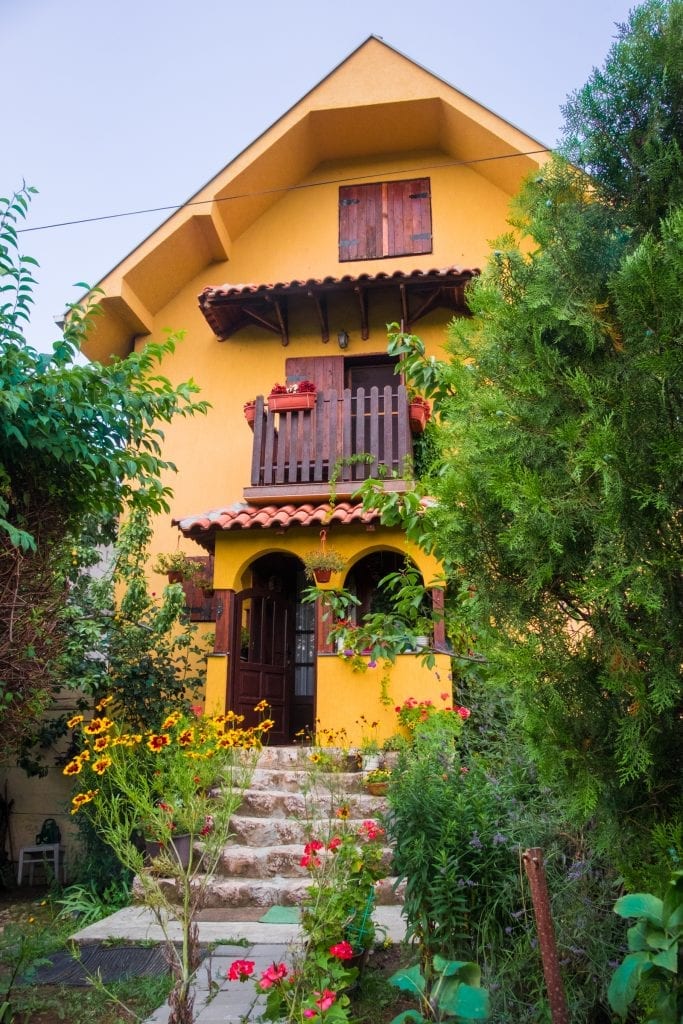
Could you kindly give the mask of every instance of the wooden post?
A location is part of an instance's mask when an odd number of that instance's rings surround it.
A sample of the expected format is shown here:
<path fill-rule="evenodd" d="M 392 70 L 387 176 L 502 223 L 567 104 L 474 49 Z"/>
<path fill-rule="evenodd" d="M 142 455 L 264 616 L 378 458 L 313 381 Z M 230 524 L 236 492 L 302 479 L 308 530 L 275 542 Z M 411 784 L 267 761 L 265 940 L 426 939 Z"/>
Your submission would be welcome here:
<path fill-rule="evenodd" d="M 531 848 L 523 854 L 524 865 L 530 887 L 535 916 L 543 969 L 549 1000 L 553 1024 L 569 1024 L 568 1011 L 559 964 L 548 891 L 541 848 Z"/>

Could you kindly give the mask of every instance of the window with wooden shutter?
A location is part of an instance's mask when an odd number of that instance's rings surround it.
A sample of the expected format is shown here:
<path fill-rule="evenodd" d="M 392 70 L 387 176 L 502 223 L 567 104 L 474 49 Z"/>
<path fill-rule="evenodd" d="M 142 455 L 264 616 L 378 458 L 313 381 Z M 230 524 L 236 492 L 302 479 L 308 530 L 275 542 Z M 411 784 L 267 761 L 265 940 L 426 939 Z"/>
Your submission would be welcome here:
<path fill-rule="evenodd" d="M 339 188 L 339 262 L 428 253 L 432 252 L 432 235 L 430 178 L 421 178 L 412 180 L 345 186 Z"/>

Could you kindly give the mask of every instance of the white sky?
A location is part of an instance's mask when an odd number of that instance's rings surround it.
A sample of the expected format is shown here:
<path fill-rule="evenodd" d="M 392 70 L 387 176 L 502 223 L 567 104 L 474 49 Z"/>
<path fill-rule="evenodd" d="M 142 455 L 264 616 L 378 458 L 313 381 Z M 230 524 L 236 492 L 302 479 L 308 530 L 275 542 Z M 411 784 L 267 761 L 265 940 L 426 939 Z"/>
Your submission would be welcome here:
<path fill-rule="evenodd" d="M 0 65 L 3 82 L 3 140 L 0 152 L 0 192 L 6 196 L 24 181 L 40 189 L 30 211 L 29 227 L 182 203 L 372 33 L 543 142 L 555 145 L 562 122 L 560 107 L 568 93 L 584 84 L 593 66 L 602 64 L 615 33 L 615 23 L 625 21 L 633 4 L 625 0 L 384 0 L 234 2 L 221 0 L 0 0 Z M 157 213 L 23 233 L 22 251 L 39 259 L 37 298 L 28 339 L 43 350 L 58 336 L 52 319 L 81 294 L 72 286 L 81 280 L 93 285 L 168 215 Z"/>

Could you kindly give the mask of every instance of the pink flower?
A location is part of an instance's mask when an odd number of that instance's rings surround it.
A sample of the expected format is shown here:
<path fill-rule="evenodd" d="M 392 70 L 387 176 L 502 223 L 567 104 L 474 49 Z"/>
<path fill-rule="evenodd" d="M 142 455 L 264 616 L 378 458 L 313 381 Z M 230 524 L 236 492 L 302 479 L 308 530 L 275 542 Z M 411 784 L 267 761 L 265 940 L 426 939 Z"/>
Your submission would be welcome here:
<path fill-rule="evenodd" d="M 353 948 L 349 942 L 344 940 L 330 947 L 329 951 L 331 955 L 341 960 L 348 960 L 353 958 L 354 954 Z"/>
<path fill-rule="evenodd" d="M 325 988 L 322 993 L 315 993 L 320 997 L 315 1000 L 315 1004 L 320 1007 L 321 1013 L 329 1009 L 336 999 L 336 993 L 335 993 L 329 989 Z"/>
<path fill-rule="evenodd" d="M 238 980 L 243 983 L 253 972 L 255 965 L 253 961 L 245 960 L 235 960 L 230 966 L 227 972 L 227 979 L 233 981 Z"/>
<path fill-rule="evenodd" d="M 468 719 L 470 717 L 471 713 L 470 709 L 460 706 L 455 709 L 458 715 L 464 720 Z"/>
<path fill-rule="evenodd" d="M 259 981 L 259 985 L 262 990 L 266 990 L 283 979 L 287 976 L 287 966 L 283 963 L 278 964 L 274 963 L 262 973 Z"/>
<path fill-rule="evenodd" d="M 304 1017 L 308 1019 L 315 1017 L 318 1015 L 316 1011 L 310 1008 L 306 1008 L 303 1012 Z"/>
<path fill-rule="evenodd" d="M 359 834 L 361 838 L 365 838 L 369 841 L 373 841 L 384 835 L 384 830 L 375 822 L 371 820 L 364 820 L 359 829 Z"/>

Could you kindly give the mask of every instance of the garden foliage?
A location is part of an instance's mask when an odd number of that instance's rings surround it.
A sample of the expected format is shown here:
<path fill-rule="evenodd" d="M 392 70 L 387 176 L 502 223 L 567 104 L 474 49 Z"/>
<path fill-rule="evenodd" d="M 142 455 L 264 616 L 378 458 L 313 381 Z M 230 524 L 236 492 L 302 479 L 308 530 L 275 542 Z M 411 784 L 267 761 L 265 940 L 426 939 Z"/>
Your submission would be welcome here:
<path fill-rule="evenodd" d="M 0 565 L 0 708 L 3 724 L 0 754 L 14 753 L 26 728 L 48 704 L 57 661 L 65 643 L 62 613 L 70 549 L 88 517 L 118 516 L 127 507 L 143 507 L 155 512 L 167 510 L 170 489 L 161 477 L 175 467 L 162 456 L 163 425 L 176 416 L 205 412 L 207 405 L 195 398 L 197 387 L 190 381 L 173 386 L 158 370 L 165 356 L 172 353 L 180 337 L 171 335 L 162 343 L 151 343 L 124 359 L 114 359 L 107 365 L 77 363 L 78 351 L 97 308 L 73 306 L 51 352 L 42 354 L 28 344 L 24 334 L 33 301 L 35 260 L 20 253 L 18 231 L 35 190 L 24 186 L 13 197 L 0 199 Z"/>
<path fill-rule="evenodd" d="M 447 362 L 426 357 L 420 339 L 395 331 L 390 346 L 409 382 L 432 400 L 438 419 L 433 429 L 440 453 L 432 474 L 409 496 L 373 494 L 368 500 L 384 509 L 384 522 L 402 521 L 412 538 L 441 557 L 450 575 L 451 617 L 457 616 L 456 651 L 464 666 L 473 655 L 484 657 L 489 681 L 514 693 L 518 721 L 543 779 L 563 795 L 566 811 L 577 824 L 597 820 L 603 840 L 633 883 L 668 869 L 651 864 L 653 828 L 675 821 L 680 813 L 679 767 L 683 615 L 681 503 L 683 492 L 683 370 L 681 295 L 683 291 L 683 210 L 680 206 L 682 11 L 681 0 L 651 0 L 632 13 L 604 67 L 568 104 L 568 151 L 595 173 L 594 180 L 556 156 L 526 183 L 513 208 L 510 234 L 498 240 L 483 275 L 467 292 L 472 316 L 453 321 Z M 419 505 L 423 492 L 434 498 L 425 512 Z"/>

